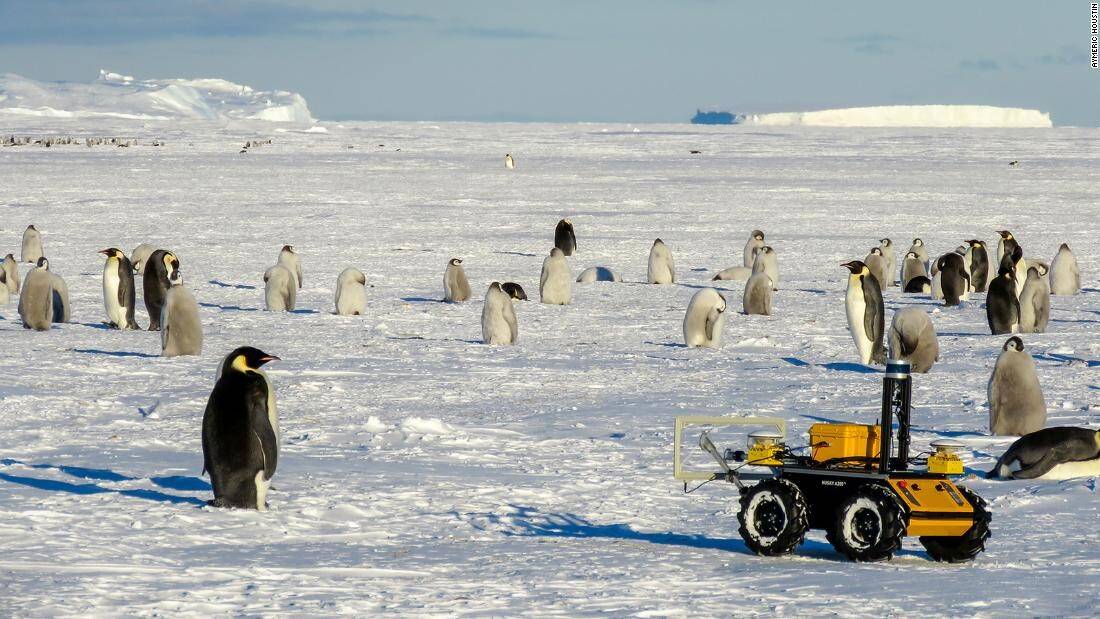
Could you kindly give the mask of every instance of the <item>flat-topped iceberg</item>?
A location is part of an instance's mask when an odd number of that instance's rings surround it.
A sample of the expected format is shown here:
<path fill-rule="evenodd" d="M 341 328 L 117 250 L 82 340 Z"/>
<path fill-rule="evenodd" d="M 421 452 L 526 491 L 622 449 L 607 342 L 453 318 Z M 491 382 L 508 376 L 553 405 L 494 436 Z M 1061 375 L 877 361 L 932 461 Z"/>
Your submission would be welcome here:
<path fill-rule="evenodd" d="M 12 74 L 0 74 L 0 114 L 12 114 L 69 118 L 102 117 L 145 119 L 190 119 L 211 120 L 246 119 L 303 124 L 312 124 L 314 120 L 303 97 L 296 93 L 285 91 L 262 91 L 221 79 L 159 79 L 137 80 L 133 77 L 101 70 L 98 79 L 91 83 L 63 82 L 40 82 Z"/>
<path fill-rule="evenodd" d="M 776 126 L 889 127 L 988 127 L 1045 128 L 1053 126 L 1049 114 L 1037 110 L 973 105 L 910 105 L 906 106 L 883 106 L 837 109 L 805 112 L 750 114 L 744 120 L 745 124 Z"/>

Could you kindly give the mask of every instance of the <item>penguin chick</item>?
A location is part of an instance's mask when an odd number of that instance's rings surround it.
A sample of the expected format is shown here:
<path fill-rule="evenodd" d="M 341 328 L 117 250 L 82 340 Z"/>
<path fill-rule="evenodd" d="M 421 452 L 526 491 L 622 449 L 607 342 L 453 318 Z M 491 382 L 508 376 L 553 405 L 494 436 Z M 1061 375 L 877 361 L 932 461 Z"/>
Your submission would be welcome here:
<path fill-rule="evenodd" d="M 566 305 L 571 302 L 571 287 L 572 277 L 563 252 L 555 246 L 551 251 L 548 257 L 544 259 L 540 280 L 540 301 L 545 304 Z"/>
<path fill-rule="evenodd" d="M 163 306 L 161 320 L 161 333 L 162 357 L 172 357 L 186 355 L 201 355 L 203 340 L 203 332 L 197 303 L 194 297 L 183 284 L 183 280 L 179 270 L 174 270 L 169 276 L 170 287 Z"/>
<path fill-rule="evenodd" d="M 1081 288 L 1078 264 L 1075 256 L 1067 244 L 1062 243 L 1050 266 L 1049 273 L 1049 281 L 1051 293 L 1055 295 L 1075 295 L 1079 293 Z"/>
<path fill-rule="evenodd" d="M 764 247 L 765 243 L 765 236 L 763 232 L 759 230 L 753 230 L 748 240 L 745 245 L 743 252 L 743 266 L 751 270 L 758 250 Z"/>
<path fill-rule="evenodd" d="M 1025 352 L 1022 340 L 1016 335 L 1005 341 L 988 384 L 990 432 L 995 435 L 1023 435 L 1040 430 L 1045 424 L 1047 415 L 1043 394 L 1036 373 L 1035 361 Z"/>
<path fill-rule="evenodd" d="M 930 318 L 924 310 L 914 307 L 909 307 L 894 313 L 889 334 L 889 355 L 891 359 L 900 359 L 910 361 L 912 371 L 918 373 L 927 373 L 939 358 L 939 349 L 937 336 Z"/>
<path fill-rule="evenodd" d="M 471 297 L 471 289 L 462 265 L 462 259 L 458 258 L 452 258 L 448 263 L 445 271 L 443 280 L 444 286 L 444 301 L 450 303 L 465 302 Z"/>
<path fill-rule="evenodd" d="M 339 315 L 361 315 L 365 313 L 367 301 L 366 290 L 366 279 L 361 270 L 350 267 L 343 270 L 338 277 L 335 296 L 335 313 Z"/>
<path fill-rule="evenodd" d="M 675 267 L 673 257 L 671 251 L 663 242 L 659 237 L 654 242 L 650 250 L 647 274 L 647 281 L 652 284 L 671 284 L 675 282 Z"/>
<path fill-rule="evenodd" d="M 499 282 L 492 282 L 488 289 L 485 297 L 481 319 L 484 343 L 491 345 L 514 345 L 518 338 L 518 324 L 513 304 L 508 294 L 504 292 Z"/>
<path fill-rule="evenodd" d="M 746 315 L 772 315 L 772 303 L 773 287 L 770 278 L 764 273 L 757 273 L 750 277 L 745 286 L 743 294 L 743 310 Z"/>
<path fill-rule="evenodd" d="M 40 331 L 50 330 L 53 317 L 53 292 L 52 279 L 48 269 L 48 261 L 44 258 L 39 258 L 36 267 L 29 272 L 24 280 L 19 302 L 18 309 L 24 328 Z"/>
<path fill-rule="evenodd" d="M 294 311 L 296 302 L 296 290 L 294 274 L 284 266 L 277 264 L 267 269 L 263 277 L 265 284 L 265 304 L 267 311 Z"/>
<path fill-rule="evenodd" d="M 683 328 L 686 347 L 691 348 L 695 347 L 720 348 L 725 320 L 726 300 L 718 291 L 712 288 L 702 288 L 691 297 L 684 319 Z"/>

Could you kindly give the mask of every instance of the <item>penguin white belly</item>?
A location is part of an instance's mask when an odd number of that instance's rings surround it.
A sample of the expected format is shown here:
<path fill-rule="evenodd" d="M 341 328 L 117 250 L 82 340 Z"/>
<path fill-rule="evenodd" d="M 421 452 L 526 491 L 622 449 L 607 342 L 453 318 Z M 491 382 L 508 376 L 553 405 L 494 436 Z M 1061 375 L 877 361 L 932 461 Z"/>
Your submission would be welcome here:
<path fill-rule="evenodd" d="M 1015 265 L 1016 281 L 1016 295 L 1018 299 L 1022 293 L 1027 277 L 1027 266 L 1025 260 L 1021 260 Z"/>
<path fill-rule="evenodd" d="M 104 272 L 103 285 L 105 308 L 107 315 L 109 321 L 120 327 L 125 328 L 126 324 L 126 310 L 120 304 L 118 298 L 118 292 L 120 281 L 117 267 L 113 266 L 108 266 Z"/>
<path fill-rule="evenodd" d="M 872 342 L 865 332 L 864 327 L 864 319 L 866 308 L 862 286 L 850 284 L 847 290 L 846 299 L 846 305 L 848 325 L 859 355 L 861 363 L 866 364 L 870 362 L 872 351 Z"/>
<path fill-rule="evenodd" d="M 944 300 L 944 295 L 942 290 L 941 271 L 937 271 L 937 273 L 933 276 L 931 284 L 932 289 L 931 294 L 931 298 L 935 300 Z"/>
<path fill-rule="evenodd" d="M 264 471 L 261 470 L 256 473 L 255 479 L 257 504 L 257 511 L 266 511 L 266 495 L 270 485 L 270 480 L 264 480 Z"/>
<path fill-rule="evenodd" d="M 1074 462 L 1068 462 L 1057 465 L 1045 474 L 1039 477 L 1045 480 L 1063 480 L 1082 477 L 1087 477 L 1100 476 L 1100 458 L 1095 458 L 1090 460 Z"/>

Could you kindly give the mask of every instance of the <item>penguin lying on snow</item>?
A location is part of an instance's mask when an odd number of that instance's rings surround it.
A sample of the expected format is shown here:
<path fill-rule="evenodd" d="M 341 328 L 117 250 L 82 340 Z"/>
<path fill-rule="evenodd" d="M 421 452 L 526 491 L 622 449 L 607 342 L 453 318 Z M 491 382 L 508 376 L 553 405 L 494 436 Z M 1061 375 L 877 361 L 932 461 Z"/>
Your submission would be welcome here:
<path fill-rule="evenodd" d="M 209 473 L 214 493 L 213 506 L 257 509 L 266 510 L 266 493 L 277 466 L 279 445 L 277 416 L 274 395 L 269 381 L 260 368 L 267 363 L 280 358 L 248 346 L 235 349 L 220 365 L 221 372 L 210 395 L 202 423 L 203 473 Z"/>
<path fill-rule="evenodd" d="M 622 282 L 621 277 L 611 269 L 606 267 L 599 266 L 595 267 L 590 267 L 584 270 L 575 281 L 581 283 L 608 282 Z"/>
<path fill-rule="evenodd" d="M 1071 427 L 1053 427 L 1039 430 L 1026 435 L 1014 442 L 988 474 L 986 478 L 1017 479 L 1029 479 L 1040 478 L 1056 480 L 1100 475 L 1100 430 Z"/>

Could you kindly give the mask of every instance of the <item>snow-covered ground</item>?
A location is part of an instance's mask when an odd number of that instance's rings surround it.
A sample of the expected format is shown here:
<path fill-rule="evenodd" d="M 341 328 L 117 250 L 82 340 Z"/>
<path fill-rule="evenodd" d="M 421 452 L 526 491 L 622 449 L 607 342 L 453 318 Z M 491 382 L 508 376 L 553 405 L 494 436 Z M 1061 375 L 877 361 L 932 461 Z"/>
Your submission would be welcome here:
<path fill-rule="evenodd" d="M 765 126 L 871 127 L 1002 128 L 1048 128 L 1052 126 L 1050 115 L 1039 110 L 975 105 L 907 105 L 903 106 L 880 106 L 823 110 L 806 112 L 790 112 L 755 114 L 749 115 L 743 121 L 747 124 Z"/>
<path fill-rule="evenodd" d="M 888 564 L 854 564 L 842 560 L 816 531 L 791 558 L 752 556 L 737 536 L 735 488 L 713 483 L 688 496 L 671 476 L 672 427 L 675 414 L 767 414 L 788 419 L 791 443 L 801 443 L 810 424 L 822 419 L 871 422 L 877 414 L 881 378 L 856 365 L 843 307 L 844 260 L 861 257 L 885 235 L 904 249 L 919 235 L 936 255 L 1007 226 L 1030 255 L 1050 259 L 1062 241 L 1078 252 L 1085 292 L 1054 299 L 1049 333 L 1023 336 L 1038 365 L 1051 425 L 1100 425 L 1100 254 L 1100 132 L 1094 129 L 968 130 L 387 123 L 329 124 L 327 134 L 281 131 L 268 124 L 199 124 L 29 118 L 5 121 L 1 134 L 139 137 L 138 147 L 0 147 L 0 254 L 15 251 L 27 223 L 40 228 L 52 269 L 69 281 L 74 321 L 40 334 L 21 329 L 13 302 L 0 310 L 0 615 L 285 613 L 459 615 L 1096 616 L 1100 597 L 1100 540 L 1097 480 L 997 482 L 980 477 L 1013 439 L 988 436 L 986 383 L 1005 337 L 988 335 L 981 294 L 959 309 L 888 290 L 886 308 L 924 307 L 940 332 L 941 362 L 914 383 L 915 446 L 946 436 L 965 442 L 966 484 L 991 501 L 993 535 L 984 554 L 967 566 L 934 564 L 914 539 Z M 269 367 L 278 395 L 283 447 L 267 513 L 205 508 L 211 493 L 201 471 L 200 422 L 219 358 L 246 343 L 283 357 Z M 162 359 L 157 334 L 104 330 L 99 249 L 145 242 L 173 248 L 200 303 L 207 343 L 202 357 Z M 718 270 L 740 262 L 744 240 L 759 227 L 780 256 L 781 280 L 773 317 L 730 315 L 721 350 L 683 349 L 681 323 L 688 298 Z M 520 303 L 517 347 L 480 344 L 481 299 L 490 280 L 516 280 L 536 300 L 539 268 L 564 215 L 576 225 L 579 248 L 571 268 L 604 265 L 623 273 L 625 283 L 575 284 L 572 306 Z M 303 254 L 304 286 L 295 314 L 264 313 L 261 276 L 287 242 Z M 332 316 L 335 276 L 349 265 L 368 274 L 369 313 L 361 318 Z M 675 253 L 678 285 L 643 285 L 648 248 L 659 235 Z M 443 267 L 452 256 L 463 257 L 476 297 L 465 304 L 441 304 Z M 734 307 L 740 307 L 741 284 L 718 282 Z M 273 143 L 238 154 L 245 140 L 269 138 Z M 505 152 L 516 156 L 517 170 L 504 169 Z"/>

